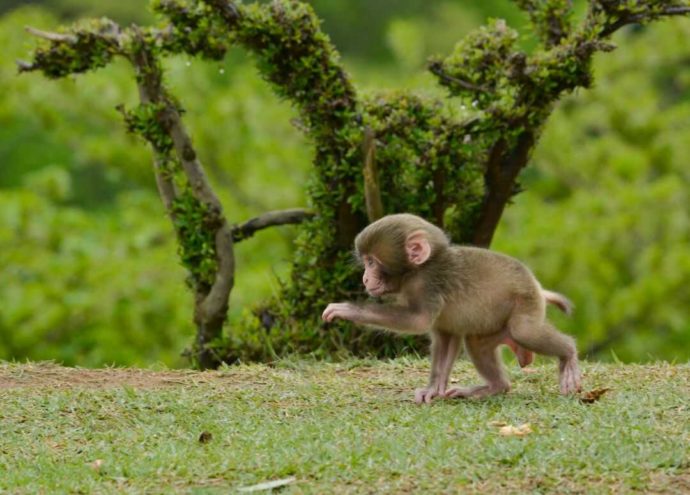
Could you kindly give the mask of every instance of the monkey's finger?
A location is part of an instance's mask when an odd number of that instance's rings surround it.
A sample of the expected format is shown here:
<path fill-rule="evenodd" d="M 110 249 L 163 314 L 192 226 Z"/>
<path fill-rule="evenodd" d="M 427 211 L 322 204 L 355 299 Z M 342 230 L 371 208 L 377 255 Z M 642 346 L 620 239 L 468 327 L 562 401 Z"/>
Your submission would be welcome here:
<path fill-rule="evenodd" d="M 333 320 L 337 318 L 337 313 L 335 310 L 331 310 L 325 317 L 324 320 L 329 323 L 333 321 Z"/>
<path fill-rule="evenodd" d="M 332 303 L 327 306 L 322 315 L 322 319 L 327 322 L 331 322 L 337 315 L 338 308 L 338 304 Z"/>

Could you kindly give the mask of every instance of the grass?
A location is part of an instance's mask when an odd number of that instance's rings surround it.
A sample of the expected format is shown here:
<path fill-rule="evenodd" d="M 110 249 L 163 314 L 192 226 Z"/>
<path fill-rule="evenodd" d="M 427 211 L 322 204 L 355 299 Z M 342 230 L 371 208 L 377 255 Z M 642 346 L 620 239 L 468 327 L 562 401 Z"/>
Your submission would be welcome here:
<path fill-rule="evenodd" d="M 556 365 L 549 362 L 527 374 L 511 368 L 514 388 L 508 395 L 477 401 L 441 401 L 428 406 L 417 406 L 411 401 L 413 389 L 424 384 L 429 365 L 424 360 L 400 359 L 391 362 L 359 361 L 335 364 L 284 361 L 272 367 L 257 365 L 232 367 L 215 372 L 165 371 L 120 369 L 90 370 L 63 368 L 53 364 L 0 364 L 0 493 L 234 493 L 237 489 L 268 481 L 293 477 L 282 493 L 690 493 L 690 365 L 584 365 L 586 388 L 608 387 L 612 390 L 592 405 L 557 395 Z M 532 432 L 522 437 L 500 435 L 499 424 L 518 425 L 529 423 Z M 477 377 L 468 362 L 458 363 L 454 376 L 461 382 L 474 383 Z"/>

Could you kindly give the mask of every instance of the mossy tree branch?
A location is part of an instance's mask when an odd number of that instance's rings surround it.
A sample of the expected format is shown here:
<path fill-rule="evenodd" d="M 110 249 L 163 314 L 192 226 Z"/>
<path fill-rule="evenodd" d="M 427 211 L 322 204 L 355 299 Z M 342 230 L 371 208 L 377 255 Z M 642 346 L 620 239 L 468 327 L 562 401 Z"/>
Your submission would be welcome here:
<path fill-rule="evenodd" d="M 298 224 L 314 216 L 314 213 L 304 209 L 298 208 L 293 209 L 273 211 L 267 212 L 257 217 L 251 219 L 241 224 L 232 227 L 232 236 L 234 241 L 237 242 L 250 238 L 257 232 L 266 228 L 273 226 L 293 224 Z"/>

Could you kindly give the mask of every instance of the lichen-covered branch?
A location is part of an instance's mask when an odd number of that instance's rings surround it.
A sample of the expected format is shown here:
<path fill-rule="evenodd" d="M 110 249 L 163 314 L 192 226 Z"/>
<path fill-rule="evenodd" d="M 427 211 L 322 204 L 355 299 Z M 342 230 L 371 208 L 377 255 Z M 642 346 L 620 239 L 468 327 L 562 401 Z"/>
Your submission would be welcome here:
<path fill-rule="evenodd" d="M 590 27 L 597 31 L 598 36 L 603 39 L 607 38 L 626 25 L 647 23 L 664 17 L 679 16 L 687 16 L 690 12 L 690 3 L 686 0 L 657 0 L 653 1 L 645 0 L 593 0 L 590 4 L 590 8 L 588 12 L 588 23 Z"/>
<path fill-rule="evenodd" d="M 299 208 L 293 209 L 272 211 L 262 214 L 241 224 L 232 227 L 232 234 L 234 242 L 238 242 L 252 237 L 255 233 L 268 227 L 275 226 L 293 224 L 298 224 L 314 216 L 315 213 Z"/>

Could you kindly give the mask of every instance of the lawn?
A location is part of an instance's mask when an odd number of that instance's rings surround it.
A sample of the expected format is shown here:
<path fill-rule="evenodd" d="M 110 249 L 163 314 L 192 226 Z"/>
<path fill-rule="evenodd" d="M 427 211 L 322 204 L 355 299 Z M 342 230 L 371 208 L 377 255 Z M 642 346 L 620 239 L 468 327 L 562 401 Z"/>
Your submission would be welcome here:
<path fill-rule="evenodd" d="M 285 484 L 277 490 L 288 493 L 690 493 L 690 365 L 632 365 L 584 363 L 585 389 L 611 389 L 592 404 L 557 395 L 556 363 L 544 361 L 527 373 L 511 367 L 513 390 L 507 395 L 481 400 L 450 400 L 419 407 L 412 402 L 413 388 L 424 385 L 429 364 L 424 360 L 402 358 L 391 362 L 357 361 L 336 364 L 296 361 L 230 367 L 214 372 L 124 369 L 89 370 L 65 368 L 52 364 L 0 364 L 0 493 L 232 493 L 255 490 L 258 483 L 273 481 Z M 464 361 L 457 364 L 453 380 L 472 384 L 478 379 L 470 364 Z"/>

